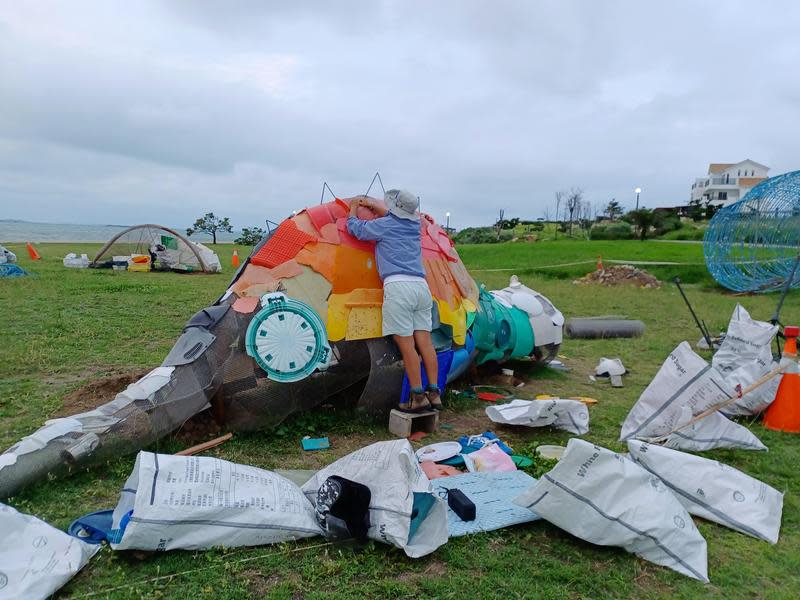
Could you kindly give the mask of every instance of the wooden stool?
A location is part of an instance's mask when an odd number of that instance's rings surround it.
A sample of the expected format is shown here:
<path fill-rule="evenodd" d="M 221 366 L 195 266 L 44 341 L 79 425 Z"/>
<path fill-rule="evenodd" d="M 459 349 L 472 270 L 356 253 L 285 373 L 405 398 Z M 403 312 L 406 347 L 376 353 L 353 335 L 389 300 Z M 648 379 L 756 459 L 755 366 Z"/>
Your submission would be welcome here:
<path fill-rule="evenodd" d="M 409 413 L 396 409 L 392 409 L 390 413 L 389 424 L 389 431 L 400 438 L 406 438 L 415 432 L 420 431 L 430 433 L 436 430 L 438 426 L 439 411 L 429 411 L 417 413 Z"/>

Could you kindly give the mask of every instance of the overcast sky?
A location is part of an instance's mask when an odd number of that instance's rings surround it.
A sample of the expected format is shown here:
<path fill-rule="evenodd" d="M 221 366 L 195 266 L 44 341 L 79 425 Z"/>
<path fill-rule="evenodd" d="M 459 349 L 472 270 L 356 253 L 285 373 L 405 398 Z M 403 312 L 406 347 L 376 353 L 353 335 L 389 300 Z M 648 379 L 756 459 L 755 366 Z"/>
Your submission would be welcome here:
<path fill-rule="evenodd" d="M 448 210 L 456 227 L 490 222 L 503 207 L 507 215 L 536 219 L 552 208 L 554 190 L 579 185 L 589 201 L 601 206 L 614 197 L 630 208 L 636 185 L 643 187 L 642 204 L 652 207 L 686 203 L 694 177 L 705 174 L 709 162 L 736 162 L 749 157 L 770 167 L 773 175 L 800 167 L 800 2 L 616 2 L 598 1 L 322 2 L 74 1 L 0 1 L 0 217 L 52 222 L 125 224 L 147 221 L 186 226 L 206 210 L 229 216 L 236 227 L 257 225 L 318 201 L 325 180 L 340 198 L 363 193 L 377 169 L 388 187 L 404 187 L 420 195 L 423 209 L 441 221 Z"/>

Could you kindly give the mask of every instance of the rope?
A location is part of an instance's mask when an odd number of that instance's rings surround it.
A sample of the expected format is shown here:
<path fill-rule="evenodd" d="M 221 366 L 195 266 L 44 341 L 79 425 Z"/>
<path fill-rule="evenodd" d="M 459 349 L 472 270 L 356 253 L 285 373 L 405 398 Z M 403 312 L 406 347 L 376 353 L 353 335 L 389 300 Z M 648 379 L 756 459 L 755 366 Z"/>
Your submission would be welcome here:
<path fill-rule="evenodd" d="M 500 268 L 482 269 L 470 268 L 471 271 L 487 272 L 510 271 L 557 268 L 569 266 L 574 266 L 586 264 L 595 264 L 597 260 L 586 260 L 580 261 L 547 265 L 538 265 L 534 266 L 530 265 L 510 268 Z M 639 261 L 623 260 L 605 259 L 604 257 L 603 262 L 615 264 L 620 264 L 660 266 L 694 266 L 705 265 L 705 262 L 681 262 L 659 261 Z"/>
<path fill-rule="evenodd" d="M 141 580 L 123 585 L 90 592 L 79 596 L 73 596 L 76 598 L 87 598 L 107 594 L 111 592 L 122 590 L 130 590 L 142 585 L 148 584 L 183 576 L 215 568 L 244 563 L 282 554 L 291 554 L 333 545 L 333 541 L 320 544 L 296 548 L 282 552 L 271 552 L 252 557 L 248 557 L 233 561 L 224 560 L 233 553 L 229 553 L 222 556 L 223 561 L 217 563 L 212 565 L 206 565 L 201 568 L 197 568 Z"/>

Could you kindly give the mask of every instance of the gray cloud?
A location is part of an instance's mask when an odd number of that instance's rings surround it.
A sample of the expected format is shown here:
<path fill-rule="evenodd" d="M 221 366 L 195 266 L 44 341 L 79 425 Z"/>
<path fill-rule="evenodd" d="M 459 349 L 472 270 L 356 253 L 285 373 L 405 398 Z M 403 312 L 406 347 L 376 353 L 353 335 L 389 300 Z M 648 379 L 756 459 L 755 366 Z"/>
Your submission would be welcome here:
<path fill-rule="evenodd" d="M 603 205 L 613 197 L 630 205 L 635 185 L 644 187 L 643 201 L 648 207 L 686 202 L 691 181 L 710 163 L 752 158 L 771 166 L 773 174 L 797 168 L 800 41 L 795 34 L 800 7 L 792 2 L 743 3 L 539 2 L 399 2 L 271 3 L 255 2 L 9 3 L 0 6 L 0 203 L 5 217 L 78 222 L 134 222 L 156 210 L 164 222 L 184 225 L 206 209 L 231 216 L 237 226 L 255 224 L 317 201 L 323 180 L 342 196 L 362 193 L 377 168 L 388 185 L 407 187 L 422 195 L 423 207 L 439 218 L 449 209 L 457 226 L 488 222 L 502 206 L 508 214 L 531 218 L 542 215 L 556 189 L 581 185 L 590 201 Z"/>

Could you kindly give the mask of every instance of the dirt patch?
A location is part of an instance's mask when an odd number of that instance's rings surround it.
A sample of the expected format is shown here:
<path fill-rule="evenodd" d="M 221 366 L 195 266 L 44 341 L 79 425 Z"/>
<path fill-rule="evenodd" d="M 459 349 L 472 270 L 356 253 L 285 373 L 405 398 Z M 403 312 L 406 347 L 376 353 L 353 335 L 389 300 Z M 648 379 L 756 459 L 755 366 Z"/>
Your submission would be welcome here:
<path fill-rule="evenodd" d="M 590 273 L 579 279 L 572 281 L 576 284 L 591 284 L 609 286 L 632 285 L 645 288 L 656 288 L 660 287 L 662 283 L 656 277 L 644 270 L 635 267 L 631 265 L 616 265 L 606 268 L 597 270 Z"/>
<path fill-rule="evenodd" d="M 70 393 L 64 398 L 61 409 L 54 416 L 67 416 L 91 410 L 113 399 L 116 394 L 124 390 L 127 386 L 141 378 L 148 373 L 151 369 L 138 369 L 93 380 Z"/>
<path fill-rule="evenodd" d="M 221 428 L 214 419 L 210 408 L 195 415 L 185 422 L 174 434 L 175 439 L 183 444 L 190 445 L 204 441 L 220 435 Z"/>
<path fill-rule="evenodd" d="M 432 559 L 423 571 L 419 572 L 405 572 L 395 577 L 396 580 L 406 582 L 414 582 L 423 578 L 439 578 L 446 574 L 447 570 L 447 565 L 441 561 Z"/>
<path fill-rule="evenodd" d="M 240 576 L 244 578 L 247 584 L 248 591 L 251 597 L 257 598 L 261 598 L 265 596 L 277 585 L 283 581 L 281 577 L 276 575 L 266 576 L 257 570 L 251 569 L 241 571 Z"/>

